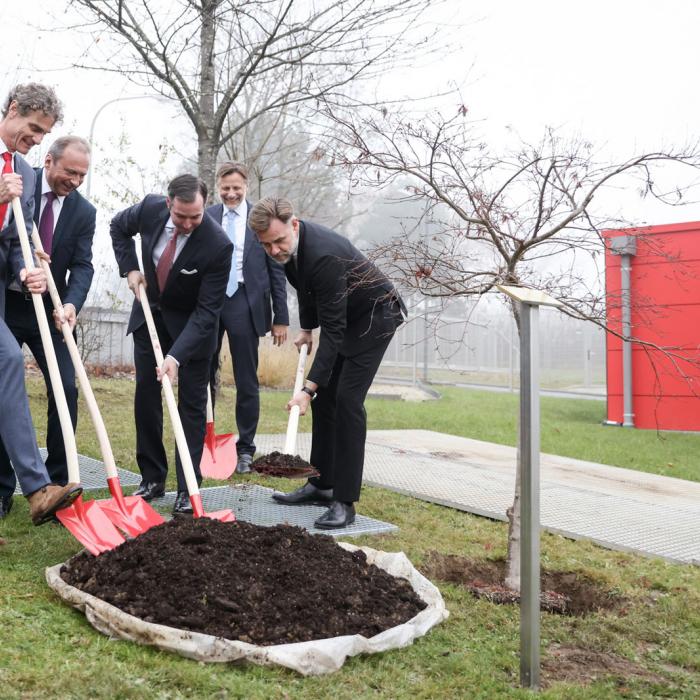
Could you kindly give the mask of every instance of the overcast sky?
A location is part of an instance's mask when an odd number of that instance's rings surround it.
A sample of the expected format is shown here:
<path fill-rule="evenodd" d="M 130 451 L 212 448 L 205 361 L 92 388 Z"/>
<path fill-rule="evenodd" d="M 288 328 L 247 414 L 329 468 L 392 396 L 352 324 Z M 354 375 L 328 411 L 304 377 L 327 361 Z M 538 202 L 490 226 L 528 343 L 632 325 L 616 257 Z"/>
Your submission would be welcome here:
<path fill-rule="evenodd" d="M 696 86 L 696 72 L 700 66 L 700 44 L 696 36 L 700 21 L 700 3 L 683 0 L 662 3 L 652 0 L 590 0 L 580 3 L 545 0 L 491 0 L 481 3 L 453 0 L 433 18 L 452 30 L 452 42 L 461 46 L 385 80 L 378 89 L 388 96 L 442 91 L 446 85 L 459 85 L 472 119 L 483 119 L 485 132 L 496 146 L 510 127 L 525 138 L 537 138 L 546 126 L 586 137 L 614 157 L 695 138 L 700 118 L 700 93 Z M 38 34 L 29 26 L 33 19 L 46 25 L 46 9 L 61 7 L 57 0 L 26 0 L 3 4 L 6 25 L 13 31 L 2 42 L 2 62 L 8 69 L 0 80 L 3 95 L 14 82 L 32 79 L 54 84 L 66 105 L 66 121 L 56 134 L 72 131 L 87 136 L 95 114 L 108 99 L 145 92 L 123 80 L 100 74 L 54 70 L 69 63 L 81 46 L 64 33 L 46 32 Z M 187 120 L 174 120 L 175 111 L 152 100 L 139 100 L 108 105 L 94 125 L 97 143 L 118 127 L 122 116 L 140 159 L 157 158 L 157 133 L 191 134 Z M 700 219 L 700 206 L 674 211 L 640 207 L 638 211 L 624 211 L 626 217 L 656 223 Z M 441 108 L 448 112 L 456 107 L 454 96 L 442 101 Z"/>

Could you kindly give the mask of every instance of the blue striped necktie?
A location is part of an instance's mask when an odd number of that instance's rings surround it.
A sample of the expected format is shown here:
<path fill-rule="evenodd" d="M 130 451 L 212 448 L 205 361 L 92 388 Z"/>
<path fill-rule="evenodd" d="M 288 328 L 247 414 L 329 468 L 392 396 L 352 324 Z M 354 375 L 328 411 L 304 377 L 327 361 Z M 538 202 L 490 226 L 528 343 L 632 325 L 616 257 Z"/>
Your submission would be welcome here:
<path fill-rule="evenodd" d="M 226 296 L 231 297 L 237 291 L 238 285 L 237 263 L 236 259 L 237 255 L 235 225 L 235 220 L 238 213 L 233 209 L 228 209 L 227 214 L 227 233 L 234 246 L 230 273 L 226 291 Z"/>

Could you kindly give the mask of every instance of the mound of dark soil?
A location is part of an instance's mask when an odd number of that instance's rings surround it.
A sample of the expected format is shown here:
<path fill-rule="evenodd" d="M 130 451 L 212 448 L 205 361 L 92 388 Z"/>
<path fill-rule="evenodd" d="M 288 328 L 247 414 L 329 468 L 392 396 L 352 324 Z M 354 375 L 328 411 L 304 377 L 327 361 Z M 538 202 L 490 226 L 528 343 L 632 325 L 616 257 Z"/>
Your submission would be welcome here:
<path fill-rule="evenodd" d="M 405 581 L 367 563 L 365 553 L 344 551 L 330 536 L 309 534 L 301 528 L 284 525 L 262 527 L 243 522 L 227 523 L 209 519 L 175 518 L 95 558 L 82 552 L 60 569 L 64 581 L 146 621 L 260 645 L 282 644 L 354 634 L 370 637 L 410 619 L 427 606 Z"/>
<path fill-rule="evenodd" d="M 318 476 L 318 472 L 313 466 L 298 455 L 295 456 L 274 451 L 269 454 L 261 457 L 253 461 L 251 465 L 252 470 L 264 475 L 276 477 L 298 478 Z"/>
<path fill-rule="evenodd" d="M 598 582 L 580 572 L 570 571 L 555 571 L 541 570 L 541 584 L 540 607 L 544 611 L 575 616 L 582 616 L 601 610 L 622 610 L 627 602 L 622 596 L 614 594 Z M 504 587 L 506 569 L 504 560 L 473 560 L 454 555 L 445 555 L 431 550 L 427 555 L 425 564 L 421 567 L 422 573 L 431 579 L 437 579 L 454 583 L 464 586 L 474 595 L 499 604 L 519 603 L 519 594 Z"/>

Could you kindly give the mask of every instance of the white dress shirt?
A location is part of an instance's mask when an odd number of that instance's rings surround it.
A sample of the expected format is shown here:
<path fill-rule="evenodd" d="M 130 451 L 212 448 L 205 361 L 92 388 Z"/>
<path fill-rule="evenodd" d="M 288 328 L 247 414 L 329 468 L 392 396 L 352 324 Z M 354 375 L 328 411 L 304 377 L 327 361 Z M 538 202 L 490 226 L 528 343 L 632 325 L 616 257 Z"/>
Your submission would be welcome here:
<path fill-rule="evenodd" d="M 243 272 L 243 255 L 245 243 L 246 227 L 248 208 L 247 202 L 244 200 L 233 210 L 238 214 L 234 220 L 235 226 L 235 258 L 237 270 L 237 280 L 239 284 L 244 283 Z M 229 209 L 224 204 L 223 207 L 221 225 L 225 232 L 228 230 L 227 225 L 228 213 Z"/>

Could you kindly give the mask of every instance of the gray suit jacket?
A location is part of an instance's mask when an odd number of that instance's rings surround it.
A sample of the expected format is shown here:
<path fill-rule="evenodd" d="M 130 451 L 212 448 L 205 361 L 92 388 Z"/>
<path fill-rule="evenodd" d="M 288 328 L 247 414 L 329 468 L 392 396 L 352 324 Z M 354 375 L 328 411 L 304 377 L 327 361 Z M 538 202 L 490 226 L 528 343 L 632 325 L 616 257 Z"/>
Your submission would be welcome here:
<path fill-rule="evenodd" d="M 25 266 L 13 213 L 10 208 L 10 219 L 7 227 L 3 228 L 0 234 L 0 315 L 4 316 L 5 304 L 5 289 L 9 278 L 13 276 L 19 280 L 21 270 Z M 32 225 L 33 221 L 35 177 L 34 171 L 20 154 L 15 154 L 14 159 L 16 173 L 21 175 L 23 183 L 23 192 L 21 198 L 22 209 L 28 234 L 31 236 Z"/>

